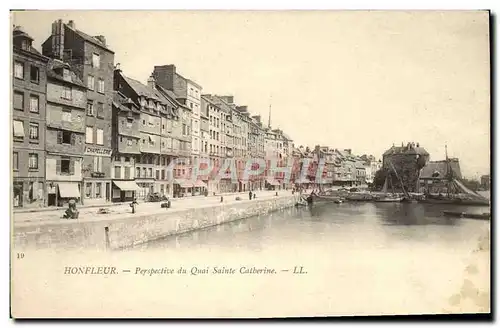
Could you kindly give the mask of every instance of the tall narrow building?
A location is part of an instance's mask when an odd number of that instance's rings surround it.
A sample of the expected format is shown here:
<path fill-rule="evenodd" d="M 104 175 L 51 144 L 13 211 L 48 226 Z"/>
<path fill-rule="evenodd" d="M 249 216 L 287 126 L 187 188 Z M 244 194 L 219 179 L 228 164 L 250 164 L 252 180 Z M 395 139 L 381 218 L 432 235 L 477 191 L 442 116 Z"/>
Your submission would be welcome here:
<path fill-rule="evenodd" d="M 83 183 L 85 190 L 83 197 L 83 204 L 95 204 L 111 202 L 111 157 L 112 153 L 111 144 L 112 131 L 111 127 L 112 115 L 113 85 L 114 53 L 107 45 L 105 37 L 101 35 L 91 36 L 77 29 L 73 21 L 67 23 L 57 20 L 52 25 L 52 34 L 42 45 L 43 54 L 52 58 L 62 60 L 71 66 L 79 79 L 87 86 L 87 99 L 85 121 L 85 143 L 82 167 Z"/>
<path fill-rule="evenodd" d="M 12 165 L 13 173 L 13 207 L 40 207 L 46 205 L 45 194 L 45 150 L 44 152 L 46 93 L 46 68 L 49 59 L 38 52 L 32 45 L 33 39 L 19 27 L 15 27 L 13 31 L 13 75 L 12 79 L 13 89 L 12 113 L 13 123 Z"/>

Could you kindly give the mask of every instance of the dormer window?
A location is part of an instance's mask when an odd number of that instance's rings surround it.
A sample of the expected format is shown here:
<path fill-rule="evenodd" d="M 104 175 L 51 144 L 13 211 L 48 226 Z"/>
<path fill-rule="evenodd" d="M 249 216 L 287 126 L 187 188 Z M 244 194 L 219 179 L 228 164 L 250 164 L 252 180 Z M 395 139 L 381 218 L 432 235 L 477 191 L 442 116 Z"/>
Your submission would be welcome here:
<path fill-rule="evenodd" d="M 71 81 L 71 77 L 69 69 L 65 68 L 63 70 L 63 79 L 66 81 Z"/>
<path fill-rule="evenodd" d="M 21 48 L 24 50 L 28 51 L 31 50 L 31 41 L 26 39 L 24 40 L 22 40 L 21 44 Z"/>

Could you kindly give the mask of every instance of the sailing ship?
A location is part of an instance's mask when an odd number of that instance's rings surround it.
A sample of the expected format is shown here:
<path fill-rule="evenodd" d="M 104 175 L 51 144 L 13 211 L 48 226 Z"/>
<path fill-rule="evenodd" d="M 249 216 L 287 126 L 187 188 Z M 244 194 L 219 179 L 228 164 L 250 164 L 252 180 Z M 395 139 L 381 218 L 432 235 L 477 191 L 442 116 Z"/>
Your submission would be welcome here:
<path fill-rule="evenodd" d="M 446 173 L 445 177 L 446 185 L 446 195 L 440 192 L 436 195 L 429 192 L 428 191 L 424 192 L 425 198 L 419 201 L 424 203 L 447 204 L 479 206 L 489 206 L 490 204 L 488 199 L 473 191 L 466 187 L 459 179 L 456 175 L 451 166 L 451 161 L 448 157 L 447 152 L 447 148 L 445 145 L 446 161 Z"/>
<path fill-rule="evenodd" d="M 374 201 L 377 202 L 401 202 L 405 200 L 405 197 L 399 195 L 395 193 L 393 184 L 392 183 L 392 172 L 388 171 L 382 190 L 382 195 L 377 197 L 374 197 Z M 402 182 L 397 173 L 397 172 L 391 162 L 389 162 L 389 166 L 394 172 L 400 183 L 403 190 L 404 195 L 407 196 L 407 193 Z M 388 193 L 388 190 L 389 184 L 391 185 L 392 193 Z"/>

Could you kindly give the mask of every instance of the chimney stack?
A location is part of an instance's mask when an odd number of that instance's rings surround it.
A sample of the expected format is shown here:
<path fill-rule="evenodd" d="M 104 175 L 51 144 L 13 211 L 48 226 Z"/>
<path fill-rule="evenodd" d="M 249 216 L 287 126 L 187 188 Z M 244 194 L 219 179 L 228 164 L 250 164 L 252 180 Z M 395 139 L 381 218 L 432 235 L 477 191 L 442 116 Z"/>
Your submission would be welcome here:
<path fill-rule="evenodd" d="M 116 63 L 115 67 L 115 71 L 116 70 L 121 72 L 120 63 Z"/>
<path fill-rule="evenodd" d="M 94 36 L 94 38 L 101 42 L 104 45 L 106 45 L 106 41 L 105 36 L 101 35 L 97 35 L 99 36 Z"/>
<path fill-rule="evenodd" d="M 154 74 L 151 74 L 147 81 L 147 84 L 149 88 L 154 89 L 155 89 L 155 79 L 153 75 Z"/>
<path fill-rule="evenodd" d="M 73 20 L 69 20 L 68 24 L 67 24 L 71 29 L 75 29 L 76 27 Z"/>

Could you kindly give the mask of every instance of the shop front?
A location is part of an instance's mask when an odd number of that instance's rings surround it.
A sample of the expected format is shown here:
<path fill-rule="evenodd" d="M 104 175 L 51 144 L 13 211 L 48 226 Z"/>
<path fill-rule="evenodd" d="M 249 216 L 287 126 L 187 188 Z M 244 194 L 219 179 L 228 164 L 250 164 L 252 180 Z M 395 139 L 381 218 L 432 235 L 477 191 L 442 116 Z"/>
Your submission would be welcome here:
<path fill-rule="evenodd" d="M 112 202 L 124 202 L 133 201 L 137 196 L 137 194 L 141 188 L 139 186 L 134 180 L 113 180 L 112 198 Z"/>
<path fill-rule="evenodd" d="M 176 198 L 190 196 L 192 193 L 194 189 L 194 184 L 190 181 L 186 179 L 175 179 L 174 181 L 173 188 L 174 186 L 173 197 Z"/>
<path fill-rule="evenodd" d="M 81 182 L 77 182 L 71 181 L 72 182 L 51 181 L 53 182 L 47 181 L 47 206 L 55 206 L 62 207 L 67 206 L 70 200 L 75 200 L 77 204 L 81 204 Z"/>

